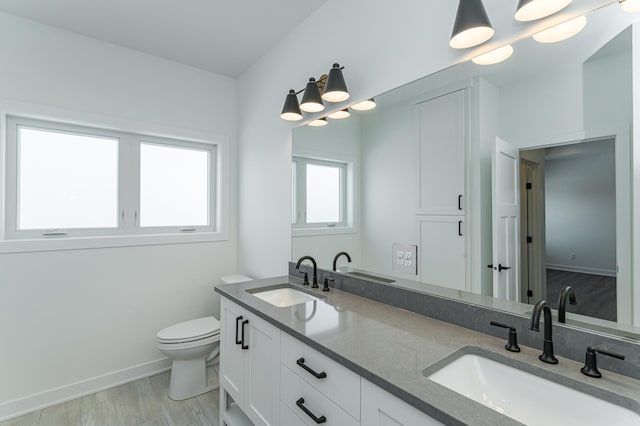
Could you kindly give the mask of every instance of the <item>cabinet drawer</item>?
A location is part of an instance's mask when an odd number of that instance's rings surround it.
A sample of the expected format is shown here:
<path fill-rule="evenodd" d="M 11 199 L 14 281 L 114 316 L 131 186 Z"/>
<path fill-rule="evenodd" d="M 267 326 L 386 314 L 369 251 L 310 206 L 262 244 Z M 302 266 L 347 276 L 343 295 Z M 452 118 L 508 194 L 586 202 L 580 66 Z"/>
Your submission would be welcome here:
<path fill-rule="evenodd" d="M 356 419 L 360 420 L 360 376 L 312 348 L 285 333 L 282 333 L 281 344 L 281 362 L 285 366 L 350 414 Z M 327 374 L 325 378 L 316 378 L 312 372 Z M 305 369 L 303 365 L 312 371 Z"/>
<path fill-rule="evenodd" d="M 359 421 L 354 418 L 288 368 L 282 365 L 281 370 L 281 402 L 285 404 L 292 412 L 308 426 L 314 426 L 319 423 L 312 416 L 325 418 L 324 424 L 328 426 L 356 426 L 360 424 Z"/>
<path fill-rule="evenodd" d="M 295 414 L 285 403 L 281 401 L 280 404 L 280 420 L 282 425 L 291 426 L 306 426 L 306 423 Z"/>

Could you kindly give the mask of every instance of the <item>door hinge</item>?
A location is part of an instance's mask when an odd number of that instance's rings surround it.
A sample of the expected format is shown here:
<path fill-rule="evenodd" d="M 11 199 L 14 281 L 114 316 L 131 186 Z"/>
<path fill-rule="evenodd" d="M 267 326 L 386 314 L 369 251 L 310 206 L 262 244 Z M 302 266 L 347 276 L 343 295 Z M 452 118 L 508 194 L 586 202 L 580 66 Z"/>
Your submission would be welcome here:
<path fill-rule="evenodd" d="M 531 236 L 527 236 L 526 238 L 526 242 L 528 243 L 532 243 L 533 241 L 532 237 Z"/>
<path fill-rule="evenodd" d="M 526 188 L 527 190 L 531 190 L 532 188 L 532 184 L 531 182 L 527 182 L 526 184 Z"/>

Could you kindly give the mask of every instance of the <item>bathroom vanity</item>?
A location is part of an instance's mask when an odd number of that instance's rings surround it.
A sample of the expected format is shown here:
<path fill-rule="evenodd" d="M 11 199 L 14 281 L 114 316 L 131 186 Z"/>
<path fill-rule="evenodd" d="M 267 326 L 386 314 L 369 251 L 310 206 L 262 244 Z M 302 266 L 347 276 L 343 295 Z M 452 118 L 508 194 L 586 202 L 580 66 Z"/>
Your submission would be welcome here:
<path fill-rule="evenodd" d="M 217 286 L 216 291 L 222 296 L 221 321 L 220 411 L 222 425 L 311 425 L 323 423 L 330 425 L 517 425 L 523 410 L 504 401 L 478 402 L 453 390 L 432 374 L 454 369 L 470 355 L 492 360 L 498 369 L 494 376 L 511 377 L 509 367 L 525 374 L 511 391 L 526 387 L 531 379 L 554 382 L 564 390 L 578 390 L 578 397 L 588 396 L 593 403 L 604 403 L 603 419 L 613 420 L 609 411 L 619 420 L 616 424 L 639 424 L 640 420 L 640 381 L 602 369 L 603 379 L 588 378 L 579 372 L 583 363 L 559 356 L 559 365 L 542 364 L 538 359 L 543 336 L 517 325 L 516 329 L 525 342 L 536 341 L 539 345 L 523 346 L 520 353 L 509 352 L 504 349 L 506 338 L 498 338 L 383 303 L 333 287 L 327 292 L 305 286 L 297 277 L 285 276 L 230 285 Z M 537 395 L 528 395 L 529 411 L 554 414 L 555 390 L 549 390 Z M 394 285 L 376 283 L 378 290 L 387 293 L 397 306 L 408 301 L 398 301 Z M 560 409 L 557 420 L 561 423 L 571 422 L 573 410 Z M 403 291 L 400 297 L 420 299 L 420 293 Z M 334 274 L 337 288 L 345 284 L 339 274 Z M 375 285 L 365 280 L 360 282 L 363 287 Z M 473 370 L 465 370 L 464 376 L 474 376 Z M 553 389 L 546 381 L 542 389 Z M 592 414 L 590 420 L 602 423 Z M 594 346 L 600 343 L 594 334 Z M 575 404 L 592 405 L 578 400 Z M 453 313 L 464 317 L 464 312 Z"/>

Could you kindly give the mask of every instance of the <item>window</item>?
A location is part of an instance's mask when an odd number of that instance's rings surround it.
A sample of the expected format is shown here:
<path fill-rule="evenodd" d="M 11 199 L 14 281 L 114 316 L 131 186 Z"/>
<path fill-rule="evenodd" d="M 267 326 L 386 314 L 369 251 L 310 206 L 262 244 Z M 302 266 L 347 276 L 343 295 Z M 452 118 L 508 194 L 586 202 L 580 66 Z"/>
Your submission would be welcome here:
<path fill-rule="evenodd" d="M 142 143 L 140 147 L 140 227 L 179 226 L 183 225 L 204 226 L 209 226 L 209 174 L 210 154 L 209 150 L 166 146 L 148 143 Z"/>
<path fill-rule="evenodd" d="M 324 160 L 319 160 L 301 157 L 294 157 L 292 163 L 293 221 L 294 228 L 303 228 L 346 227 L 348 222 L 347 195 L 348 191 L 347 184 L 347 178 L 348 164 L 343 162 Z"/>
<path fill-rule="evenodd" d="M 216 145 L 142 135 L 18 117 L 7 117 L 7 176 L 5 237 L 9 239 L 153 234 L 189 232 L 215 232 L 216 216 Z"/>

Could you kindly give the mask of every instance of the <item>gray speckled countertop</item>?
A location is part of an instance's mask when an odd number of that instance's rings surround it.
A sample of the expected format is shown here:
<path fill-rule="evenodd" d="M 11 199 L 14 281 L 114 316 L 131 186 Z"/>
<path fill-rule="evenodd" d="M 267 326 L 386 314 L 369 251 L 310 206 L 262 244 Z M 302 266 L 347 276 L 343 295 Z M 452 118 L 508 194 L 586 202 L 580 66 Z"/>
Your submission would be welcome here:
<path fill-rule="evenodd" d="M 537 359 L 541 350 L 522 346 L 522 353 L 512 353 L 504 350 L 504 340 L 397 308 L 333 288 L 328 292 L 300 285 L 301 281 L 291 275 L 218 286 L 215 291 L 239 304 L 289 334 L 316 349 L 443 423 L 454 425 L 519 425 L 517 421 L 496 412 L 430 380 L 423 375 L 423 370 L 464 347 L 473 346 L 498 354 L 508 361 L 527 364 L 541 373 L 573 387 L 596 386 L 595 392 L 603 397 L 640 413 L 640 382 L 602 369 L 603 379 L 588 378 L 580 373 L 581 363 L 560 357 L 557 365 L 544 364 Z M 276 307 L 254 296 L 246 290 L 288 283 L 316 293 L 323 300 L 281 308 Z"/>

